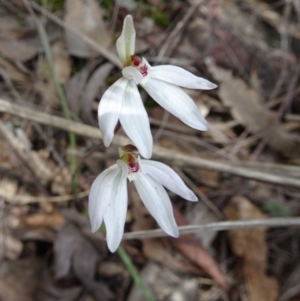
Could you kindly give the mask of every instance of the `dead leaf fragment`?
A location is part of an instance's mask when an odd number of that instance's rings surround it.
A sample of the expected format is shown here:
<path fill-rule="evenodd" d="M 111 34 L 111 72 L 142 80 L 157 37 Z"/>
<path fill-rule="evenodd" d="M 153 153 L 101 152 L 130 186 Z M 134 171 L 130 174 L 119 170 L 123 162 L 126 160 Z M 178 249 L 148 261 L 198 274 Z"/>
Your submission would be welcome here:
<path fill-rule="evenodd" d="M 229 240 L 234 253 L 238 256 L 243 258 L 243 263 L 242 270 L 246 285 L 250 301 L 275 301 L 278 297 L 278 284 L 275 278 L 266 275 L 267 257 L 267 245 L 265 239 L 266 229 L 261 227 L 262 228 L 230 230 L 228 233 Z M 238 220 L 261 219 L 267 217 L 262 212 L 247 199 L 241 196 L 236 196 L 230 200 L 229 204 L 224 209 L 224 214 L 228 220 Z"/>
<path fill-rule="evenodd" d="M 271 126 L 276 115 L 268 110 L 260 101 L 260 97 L 256 91 L 248 86 L 242 79 L 234 77 L 230 71 L 217 67 L 211 59 L 205 60 L 209 70 L 215 79 L 219 81 L 220 85 L 219 84 L 218 94 L 224 105 L 230 107 L 232 115 L 236 121 L 237 121 L 248 129 L 253 133 L 267 133 Z M 285 156 L 289 158 L 299 158 L 300 139 L 297 135 L 290 133 L 284 129 L 284 127 L 280 124 L 270 133 L 269 146 L 276 151 L 280 152 Z"/>
<path fill-rule="evenodd" d="M 5 69 L 11 80 L 22 84 L 25 86 L 27 83 L 28 85 L 28 78 L 25 74 L 20 71 L 11 63 L 4 59 L 0 57 L 0 68 L 1 68 Z"/>
<path fill-rule="evenodd" d="M 83 34 L 91 38 L 98 43 L 103 47 L 108 47 L 111 42 L 111 38 L 105 26 L 102 16 L 101 8 L 95 0 L 67 0 L 65 5 L 66 13 L 64 19 L 66 23 L 70 26 L 75 28 Z M 97 52 L 88 46 L 79 38 L 66 30 L 65 32 L 65 36 L 68 47 L 72 54 L 76 55 L 80 57 L 88 57 L 97 55 Z"/>
<path fill-rule="evenodd" d="M 25 42 L 21 40 L 17 41 L 18 40 L 0 38 L 0 54 L 4 57 L 12 61 L 26 61 L 32 58 L 37 54 L 39 49 L 35 46 L 29 45 Z"/>
<path fill-rule="evenodd" d="M 90 238 L 86 234 L 86 230 L 88 223 L 87 219 L 74 211 L 65 209 L 64 214 L 67 220 L 59 232 L 54 245 L 55 259 L 55 275 L 57 279 L 74 276 L 81 282 L 85 289 L 93 295 L 97 301 L 104 300 L 111 300 L 113 295 L 104 283 L 95 280 L 95 274 L 98 263 L 106 254 L 106 250 L 104 247 L 105 241 L 97 235 L 90 234 L 90 228 L 89 230 Z"/>
<path fill-rule="evenodd" d="M 172 242 L 175 247 L 190 260 L 205 271 L 208 274 L 226 291 L 228 291 L 229 287 L 226 281 L 224 276 L 220 270 L 218 265 L 206 249 L 205 250 L 197 239 L 195 235 L 191 234 L 188 234 L 183 236 L 176 239 L 172 238 Z M 174 206 L 174 214 L 176 221 L 179 226 L 182 226 L 187 224 L 183 216 L 178 209 Z"/>
<path fill-rule="evenodd" d="M 30 301 L 34 300 L 34 296 L 37 288 L 42 265 L 39 259 L 33 258 L 27 258 L 22 260 L 14 261 L 5 261 L 1 263 L 0 268 L 0 299 L 7 301 Z"/>

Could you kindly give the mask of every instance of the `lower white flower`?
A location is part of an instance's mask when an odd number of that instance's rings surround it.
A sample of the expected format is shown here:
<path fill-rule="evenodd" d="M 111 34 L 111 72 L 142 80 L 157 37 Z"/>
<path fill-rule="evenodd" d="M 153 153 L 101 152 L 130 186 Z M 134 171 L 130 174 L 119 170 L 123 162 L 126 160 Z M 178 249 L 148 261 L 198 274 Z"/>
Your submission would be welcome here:
<path fill-rule="evenodd" d="M 146 207 L 156 220 L 160 227 L 168 234 L 174 237 L 179 237 L 178 229 L 174 218 L 172 206 L 168 195 L 163 186 L 187 200 L 192 201 L 197 201 L 197 197 L 184 183 L 175 171 L 166 165 L 156 161 L 140 159 L 137 149 L 132 145 L 128 145 L 120 149 L 120 159 L 113 165 L 101 173 L 95 180 L 92 185 L 89 197 L 89 216 L 92 229 L 92 232 L 96 232 L 104 221 L 106 227 L 107 241 L 108 247 L 112 253 L 117 249 L 121 241 L 123 235 L 127 209 L 127 202 L 128 198 L 127 191 L 127 178 L 133 182 L 140 196 Z"/>

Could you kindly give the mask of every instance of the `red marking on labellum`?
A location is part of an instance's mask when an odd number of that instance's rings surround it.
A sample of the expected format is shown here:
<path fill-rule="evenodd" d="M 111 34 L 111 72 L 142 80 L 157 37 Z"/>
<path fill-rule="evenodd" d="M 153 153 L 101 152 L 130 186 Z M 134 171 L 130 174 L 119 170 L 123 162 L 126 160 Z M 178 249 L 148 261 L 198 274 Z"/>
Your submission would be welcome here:
<path fill-rule="evenodd" d="M 147 76 L 148 74 L 148 67 L 146 65 L 142 65 L 144 66 L 139 67 L 141 73 L 143 77 Z"/>
<path fill-rule="evenodd" d="M 137 160 L 133 155 L 129 155 L 129 164 L 128 162 L 129 169 L 129 173 L 134 173 L 138 172 L 140 167 L 139 168 L 139 164 Z"/>

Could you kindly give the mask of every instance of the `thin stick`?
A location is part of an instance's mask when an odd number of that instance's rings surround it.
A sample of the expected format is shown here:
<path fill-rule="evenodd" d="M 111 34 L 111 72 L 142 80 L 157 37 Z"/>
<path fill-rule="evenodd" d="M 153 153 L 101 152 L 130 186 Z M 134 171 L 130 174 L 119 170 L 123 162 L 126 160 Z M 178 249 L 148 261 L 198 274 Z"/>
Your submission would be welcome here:
<path fill-rule="evenodd" d="M 237 166 L 230 162 L 196 157 L 185 154 L 154 145 L 153 150 L 154 159 L 166 161 L 172 164 L 185 167 L 190 166 L 227 173 L 238 176 L 266 182 L 286 186 L 300 188 L 300 179 L 287 176 L 277 175 L 271 172 L 266 172 L 246 166 Z M 102 139 L 102 135 L 98 128 L 83 124 L 60 117 L 54 116 L 8 102 L 4 100 L 0 99 L 0 112 L 10 113 L 10 114 L 29 120 L 38 122 L 45 125 L 51 126 L 86 137 L 98 139 Z M 114 135 L 113 144 L 121 146 L 131 143 L 131 141 L 125 137 L 118 135 Z"/>
<path fill-rule="evenodd" d="M 285 227 L 300 226 L 300 218 L 270 218 L 268 219 L 263 219 L 236 221 L 229 221 L 210 223 L 205 224 L 195 225 L 182 226 L 178 227 L 180 234 L 198 233 L 202 231 L 212 230 L 215 231 L 223 231 L 228 230 L 249 228 L 260 227 Z M 159 229 L 144 231 L 131 232 L 125 233 L 123 237 L 124 240 L 160 237 L 164 237 L 169 236 L 163 230 Z"/>
<path fill-rule="evenodd" d="M 4 199 L 11 204 L 16 205 L 23 205 L 32 203 L 53 202 L 66 202 L 75 199 L 79 199 L 87 197 L 89 194 L 90 190 L 85 191 L 70 195 L 55 196 L 53 197 L 49 196 L 45 196 L 37 197 L 25 195 L 10 195 L 5 192 L 6 191 L 0 190 L 0 198 Z"/>

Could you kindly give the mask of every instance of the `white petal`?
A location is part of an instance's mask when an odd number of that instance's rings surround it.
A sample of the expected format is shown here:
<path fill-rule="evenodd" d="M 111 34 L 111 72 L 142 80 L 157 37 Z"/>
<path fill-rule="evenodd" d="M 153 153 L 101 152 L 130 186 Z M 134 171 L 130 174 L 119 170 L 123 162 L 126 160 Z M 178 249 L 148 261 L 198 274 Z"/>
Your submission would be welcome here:
<path fill-rule="evenodd" d="M 142 74 L 141 73 L 136 67 L 129 66 L 124 68 L 123 67 L 122 73 L 125 78 L 129 79 L 133 79 L 136 84 L 137 85 L 142 82 L 143 78 Z"/>
<path fill-rule="evenodd" d="M 116 43 L 117 51 L 120 59 L 123 65 L 124 66 L 129 58 L 130 56 L 134 54 L 135 46 L 135 40 L 136 34 L 133 22 L 133 19 L 131 15 L 127 15 L 124 20 L 122 32 Z"/>
<path fill-rule="evenodd" d="M 174 218 L 172 206 L 168 195 L 163 187 L 157 182 L 149 176 L 139 172 L 136 180 L 133 181 L 136 188 L 140 196 L 146 207 L 162 229 L 168 234 L 174 237 L 178 237 L 179 235 L 178 229 Z"/>
<path fill-rule="evenodd" d="M 179 87 L 150 77 L 146 83 L 143 87 L 154 100 L 158 102 L 161 106 L 184 122 L 191 127 L 200 130 L 204 131 L 208 129 L 208 126 L 206 121 L 199 111 L 193 100 Z"/>
<path fill-rule="evenodd" d="M 91 223 L 92 232 L 96 232 L 102 224 L 103 216 L 107 206 L 111 200 L 111 198 L 113 191 L 113 187 L 116 180 L 122 172 L 120 168 L 116 163 L 101 173 L 94 181 L 92 185 L 90 190 L 88 207 L 90 223 Z"/>
<path fill-rule="evenodd" d="M 143 157 L 150 158 L 152 153 L 153 142 L 150 127 L 148 116 L 139 93 L 138 89 L 133 80 L 129 81 L 129 82 L 123 97 L 123 103 L 120 118 L 121 125 L 128 136 L 134 143 Z"/>
<path fill-rule="evenodd" d="M 115 252 L 119 245 L 121 241 L 123 235 L 125 222 L 126 218 L 127 204 L 127 176 L 128 170 L 127 165 L 123 162 L 124 167 L 120 161 L 122 160 L 118 160 L 118 166 L 122 168 L 120 173 L 114 182 L 113 189 L 110 202 L 106 208 L 104 215 L 104 220 L 106 228 L 106 236 L 108 247 L 111 252 Z"/>
<path fill-rule="evenodd" d="M 150 160 L 146 160 L 140 159 L 141 164 L 140 164 L 142 172 L 146 173 L 159 183 L 171 191 L 175 193 L 185 199 L 192 201 L 198 201 L 196 196 L 184 183 L 177 173 L 173 169 L 166 165 L 160 162 Z"/>
<path fill-rule="evenodd" d="M 118 121 L 121 112 L 123 96 L 127 85 L 129 81 L 122 77 L 111 86 L 106 91 L 103 95 L 100 101 L 98 109 L 98 116 L 99 128 L 103 135 L 103 141 L 105 146 L 108 147 L 113 139 L 115 127 Z"/>
<path fill-rule="evenodd" d="M 203 78 L 196 76 L 190 72 L 180 67 L 175 66 L 171 65 L 162 65 L 160 66 L 151 67 L 149 71 L 149 76 L 152 78 L 164 81 L 178 86 L 187 88 L 191 89 L 195 89 L 210 90 L 215 88 L 218 86 Z"/>

